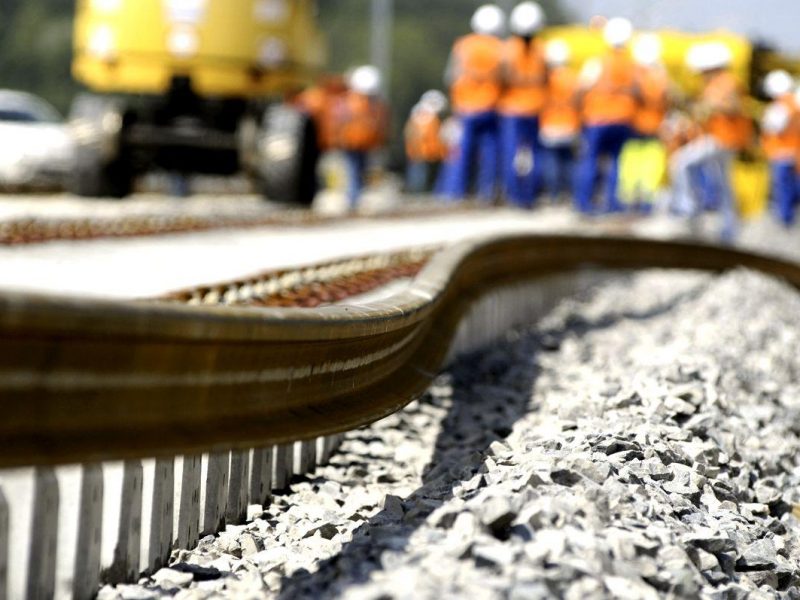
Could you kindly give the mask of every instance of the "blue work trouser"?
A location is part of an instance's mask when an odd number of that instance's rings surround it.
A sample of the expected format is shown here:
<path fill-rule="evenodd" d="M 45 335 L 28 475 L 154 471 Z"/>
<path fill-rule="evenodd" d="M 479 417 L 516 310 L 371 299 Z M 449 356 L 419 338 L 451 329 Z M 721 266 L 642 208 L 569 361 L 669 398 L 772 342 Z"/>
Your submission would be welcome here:
<path fill-rule="evenodd" d="M 670 160 L 670 173 L 672 182 L 673 198 L 672 208 L 675 213 L 689 218 L 691 222 L 697 224 L 700 215 L 711 206 L 720 213 L 722 224 L 720 235 L 722 242 L 733 242 L 738 226 L 738 215 L 735 201 L 730 184 L 730 172 L 733 153 L 723 148 L 710 136 L 702 136 L 685 145 L 673 154 Z"/>
<path fill-rule="evenodd" d="M 408 192 L 414 194 L 420 194 L 426 191 L 429 169 L 429 163 L 422 161 L 413 161 L 409 160 L 407 164 L 406 175 L 406 187 Z"/>
<path fill-rule="evenodd" d="M 367 163 L 368 153 L 364 151 L 356 151 L 350 150 L 345 152 L 348 174 L 347 198 L 351 209 L 355 209 L 364 187 Z"/>
<path fill-rule="evenodd" d="M 494 200 L 498 168 L 498 119 L 495 111 L 472 114 L 463 114 L 459 116 L 462 128 L 460 144 L 448 168 L 447 196 L 455 200 L 464 198 L 468 191 L 474 164 L 477 160 L 477 196 L 486 201 Z"/>
<path fill-rule="evenodd" d="M 545 189 L 554 198 L 561 194 L 571 194 L 573 191 L 574 179 L 573 172 L 575 159 L 574 150 L 571 144 L 548 146 L 543 147 L 543 166 Z"/>
<path fill-rule="evenodd" d="M 731 188 L 730 179 L 731 166 L 733 158 L 733 152 L 722 149 L 700 164 L 701 176 L 710 196 L 709 204 L 716 207 L 721 216 L 722 222 L 720 237 L 723 242 L 730 243 L 734 240 L 738 226 L 738 216 L 736 202 Z"/>
<path fill-rule="evenodd" d="M 504 195 L 508 201 L 517 206 L 527 208 L 531 206 L 541 190 L 543 176 L 542 147 L 539 141 L 539 116 L 525 116 L 503 115 L 500 119 L 501 143 L 501 165 Z"/>
<path fill-rule="evenodd" d="M 607 212 L 621 211 L 622 207 L 617 194 L 619 158 L 623 147 L 633 134 L 632 128 L 625 124 L 603 124 L 605 125 L 588 126 L 584 129 L 582 155 L 578 169 L 575 194 L 576 208 L 586 214 L 594 212 L 592 202 L 595 186 L 600 169 L 600 159 L 607 156 L 610 162 L 606 177 L 605 208 Z"/>
<path fill-rule="evenodd" d="M 788 227 L 793 224 L 795 215 L 795 206 L 798 196 L 798 183 L 794 160 L 786 160 L 784 161 L 770 161 L 771 187 L 771 205 L 772 211 L 782 224 Z"/>

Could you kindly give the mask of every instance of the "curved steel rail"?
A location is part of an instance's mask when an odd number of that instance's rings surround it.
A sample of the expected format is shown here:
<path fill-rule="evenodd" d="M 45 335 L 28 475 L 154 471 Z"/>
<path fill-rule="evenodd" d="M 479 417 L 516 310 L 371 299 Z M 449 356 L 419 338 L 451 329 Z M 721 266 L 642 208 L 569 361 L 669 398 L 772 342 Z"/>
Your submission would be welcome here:
<path fill-rule="evenodd" d="M 150 303 L 117 303 L 8 294 L 0 297 L 0 436 L 0 467 L 105 460 L 257 446 L 346 431 L 396 411 L 424 390 L 444 360 L 460 320 L 474 300 L 503 286 L 590 266 L 626 269 L 652 267 L 697 269 L 719 271 L 742 266 L 777 276 L 800 288 L 800 265 L 728 249 L 687 243 L 569 236 L 525 236 L 473 241 L 436 254 L 408 290 L 386 302 L 360 306 L 333 306 L 316 309 L 209 308 Z"/>

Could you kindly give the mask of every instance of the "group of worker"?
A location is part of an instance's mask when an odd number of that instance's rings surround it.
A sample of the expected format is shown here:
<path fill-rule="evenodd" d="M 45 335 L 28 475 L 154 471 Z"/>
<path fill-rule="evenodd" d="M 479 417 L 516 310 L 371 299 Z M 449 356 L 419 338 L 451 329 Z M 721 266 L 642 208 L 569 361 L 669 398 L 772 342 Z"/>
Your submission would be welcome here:
<path fill-rule="evenodd" d="M 554 200 L 571 198 L 580 213 L 591 214 L 650 208 L 667 175 L 670 183 L 668 205 L 673 212 L 692 218 L 711 209 L 723 215 L 722 237 L 732 239 L 736 228 L 736 205 L 730 183 L 733 158 L 756 142 L 756 129 L 748 110 L 745 91 L 731 70 L 732 52 L 721 41 L 694 44 L 686 56 L 687 66 L 702 77 L 702 91 L 691 100 L 680 94 L 663 63 L 660 39 L 655 34 L 635 34 L 630 21 L 612 17 L 602 26 L 606 53 L 585 62 L 580 70 L 573 68 L 569 44 L 557 39 L 542 40 L 545 14 L 536 2 L 526 1 L 516 6 L 508 16 L 495 4 L 482 5 L 472 16 L 471 33 L 455 41 L 446 72 L 449 96 L 437 90 L 426 91 L 412 111 L 404 130 L 408 162 L 407 185 L 410 192 L 430 191 L 455 201 L 471 193 L 488 202 L 501 198 L 515 206 L 529 209 L 543 194 Z M 363 189 L 368 156 L 387 142 L 389 113 L 382 97 L 381 73 L 375 67 L 362 65 L 343 77 L 329 77 L 297 96 L 297 105 L 312 117 L 320 150 L 342 150 L 348 166 L 347 198 L 354 208 Z M 765 79 L 765 92 L 772 100 L 761 123 L 761 143 L 771 165 L 773 213 L 787 226 L 793 223 L 798 200 L 800 161 L 800 95 L 795 97 L 795 83 L 788 73 L 776 70 Z"/>
<path fill-rule="evenodd" d="M 354 69 L 344 76 L 332 75 L 325 76 L 318 84 L 303 91 L 294 100 L 295 105 L 309 116 L 316 136 L 317 148 L 320 153 L 335 150 L 342 151 L 347 167 L 347 197 L 350 208 L 355 209 L 364 187 L 370 153 L 384 146 L 388 137 L 389 112 L 386 104 L 382 99 L 382 77 L 379 69 L 369 64 Z"/>
<path fill-rule="evenodd" d="M 503 11 L 493 4 L 480 7 L 471 18 L 472 33 L 455 41 L 446 75 L 454 117 L 458 125 L 457 143 L 451 143 L 444 152 L 438 148 L 426 155 L 419 151 L 421 145 L 408 142 L 420 137 L 422 120 L 432 113 L 423 100 L 415 110 L 406 128 L 409 159 L 431 163 L 445 155 L 438 190 L 454 200 L 466 196 L 474 179 L 476 196 L 490 201 L 500 194 L 513 205 L 529 208 L 544 191 L 553 198 L 574 196 L 577 208 L 586 213 L 621 210 L 617 194 L 617 162 L 623 146 L 633 135 L 654 136 L 667 109 L 668 79 L 652 57 L 652 48 L 643 49 L 639 66 L 625 49 L 633 33 L 629 21 L 613 18 L 605 27 L 605 37 L 612 49 L 605 58 L 587 64 L 580 74 L 570 67 L 570 48 L 562 41 L 541 42 L 538 35 L 545 25 L 545 14 L 536 2 L 523 2 L 514 8 L 509 19 L 510 38 L 502 39 L 507 24 Z M 610 157 L 605 208 L 593 205 L 595 186 L 604 156 Z M 575 165 L 577 145 L 584 141 L 579 164 Z"/>
<path fill-rule="evenodd" d="M 687 66 L 703 77 L 703 91 L 692 101 L 682 97 L 663 64 L 659 37 L 647 34 L 635 36 L 631 22 L 621 18 L 608 19 L 602 33 L 608 48 L 603 56 L 587 61 L 579 72 L 570 67 L 570 47 L 561 40 L 542 41 L 539 35 L 545 24 L 544 13 L 536 2 L 522 2 L 512 10 L 508 22 L 510 37 L 502 39 L 507 26 L 504 11 L 492 4 L 481 6 L 471 18 L 472 33 L 456 40 L 445 77 L 450 89 L 450 107 L 442 93 L 427 91 L 413 110 L 405 130 L 411 191 L 420 191 L 433 168 L 440 166 L 434 190 L 449 199 L 465 198 L 474 184 L 475 195 L 487 201 L 501 197 L 515 206 L 530 207 L 544 193 L 553 199 L 571 195 L 578 210 L 586 214 L 627 210 L 631 206 L 650 207 L 665 173 L 649 176 L 648 168 L 631 168 L 624 186 L 620 184 L 619 173 L 625 149 L 653 147 L 660 153 L 660 164 L 668 165 L 672 188 L 670 208 L 690 217 L 707 210 L 718 210 L 723 216 L 723 238 L 733 237 L 737 215 L 729 181 L 732 158 L 755 141 L 755 127 L 745 108 L 745 93 L 731 70 L 732 52 L 721 42 L 696 43 L 687 56 Z M 797 167 L 800 145 L 800 128 L 790 75 L 779 71 L 767 77 L 766 90 L 775 102 L 764 117 L 762 142 L 773 167 L 773 207 L 784 223 L 792 223 L 798 196 Z M 602 200 L 596 191 L 604 181 Z"/>

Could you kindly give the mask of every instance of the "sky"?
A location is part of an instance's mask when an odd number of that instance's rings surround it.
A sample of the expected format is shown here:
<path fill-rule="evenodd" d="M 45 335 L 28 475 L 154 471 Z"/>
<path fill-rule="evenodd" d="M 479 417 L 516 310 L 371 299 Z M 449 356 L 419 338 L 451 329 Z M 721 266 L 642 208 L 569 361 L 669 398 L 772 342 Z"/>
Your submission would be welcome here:
<path fill-rule="evenodd" d="M 724 28 L 746 35 L 752 38 L 769 42 L 784 51 L 800 55 L 800 0 L 561 0 L 564 6 L 581 19 L 596 14 L 603 14 L 607 16 L 624 16 L 630 18 L 638 28 L 655 28 L 668 26 L 691 31 L 699 31 Z"/>

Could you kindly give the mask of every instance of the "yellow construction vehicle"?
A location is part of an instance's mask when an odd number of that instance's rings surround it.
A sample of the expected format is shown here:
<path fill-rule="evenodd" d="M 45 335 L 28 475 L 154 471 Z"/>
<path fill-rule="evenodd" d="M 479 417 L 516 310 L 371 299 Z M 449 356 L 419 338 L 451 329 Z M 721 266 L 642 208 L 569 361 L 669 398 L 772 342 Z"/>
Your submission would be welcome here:
<path fill-rule="evenodd" d="M 325 57 L 324 41 L 316 26 L 316 0 L 78 0 L 75 23 L 73 75 L 93 93 L 77 97 L 70 115 L 79 144 L 79 160 L 68 187 L 83 196 L 127 196 L 137 174 L 155 168 L 181 173 L 231 174 L 242 170 L 253 175 L 268 196 L 281 200 L 307 203 L 313 193 L 314 176 L 308 172 L 314 137 L 309 121 L 280 100 L 282 96 L 308 83 L 323 65 Z"/>

